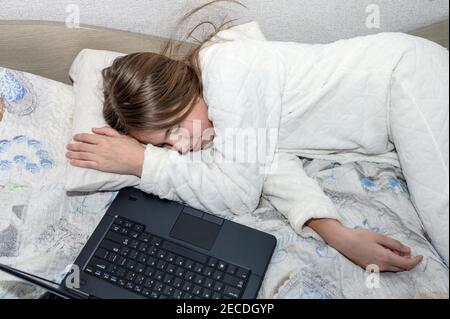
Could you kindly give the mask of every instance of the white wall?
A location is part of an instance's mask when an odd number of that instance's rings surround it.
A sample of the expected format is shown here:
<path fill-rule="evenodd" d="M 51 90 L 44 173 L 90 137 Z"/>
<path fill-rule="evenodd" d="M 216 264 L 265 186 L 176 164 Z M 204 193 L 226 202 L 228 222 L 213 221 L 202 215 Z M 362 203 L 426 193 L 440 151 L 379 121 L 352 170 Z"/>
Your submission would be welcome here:
<path fill-rule="evenodd" d="M 223 4 L 215 5 L 217 9 L 193 19 L 191 25 L 205 17 L 211 17 L 220 12 L 228 12 L 230 18 L 240 18 L 238 24 L 253 20 L 258 20 L 264 33 L 271 40 L 325 43 L 343 38 L 383 31 L 407 31 L 448 18 L 449 10 L 449 0 L 258 0 L 239 0 L 248 6 L 249 11 L 236 5 Z M 175 24 L 175 20 L 190 8 L 209 2 L 209 0 L 48 0 L 0 0 L 0 19 L 31 19 L 65 21 L 68 15 L 66 11 L 68 4 L 76 4 L 80 10 L 81 23 L 96 25 L 168 37 Z M 366 27 L 366 7 L 371 4 L 378 4 L 380 11 L 380 29 L 370 29 Z"/>

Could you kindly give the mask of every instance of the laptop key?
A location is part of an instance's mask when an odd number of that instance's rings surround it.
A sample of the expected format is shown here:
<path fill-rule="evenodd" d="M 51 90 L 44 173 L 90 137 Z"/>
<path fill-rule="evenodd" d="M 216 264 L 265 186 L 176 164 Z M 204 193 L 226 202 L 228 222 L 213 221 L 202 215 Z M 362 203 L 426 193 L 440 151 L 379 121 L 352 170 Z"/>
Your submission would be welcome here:
<path fill-rule="evenodd" d="M 199 285 L 202 285 L 205 279 L 205 277 L 201 275 L 196 275 L 194 279 L 194 282 Z"/>
<path fill-rule="evenodd" d="M 147 267 L 145 270 L 145 276 L 149 277 L 153 277 L 152 276 L 154 273 L 154 268 L 150 267 Z"/>
<path fill-rule="evenodd" d="M 134 270 L 136 265 L 136 262 L 132 260 L 128 260 L 125 266 L 127 266 L 125 267 L 131 270 Z"/>
<path fill-rule="evenodd" d="M 169 286 L 165 286 L 164 291 L 163 289 L 163 294 L 169 297 L 171 297 L 175 290 L 174 288 Z"/>
<path fill-rule="evenodd" d="M 154 246 L 150 246 L 149 251 L 148 249 L 148 254 L 153 256 L 156 255 L 158 250 L 157 247 Z"/>
<path fill-rule="evenodd" d="M 227 268 L 226 272 L 232 275 L 234 275 L 236 273 L 237 267 L 233 265 L 230 264 Z"/>
<path fill-rule="evenodd" d="M 175 276 L 183 277 L 186 272 L 186 270 L 180 267 L 178 267 L 175 273 L 177 275 Z"/>
<path fill-rule="evenodd" d="M 137 259 L 140 263 L 145 264 L 147 263 L 148 257 L 147 255 L 141 253 L 138 257 L 138 259 Z"/>
<path fill-rule="evenodd" d="M 173 263 L 175 260 L 176 256 L 174 254 L 170 253 L 168 255 L 167 253 L 166 260 L 167 261 L 171 263 Z"/>
<path fill-rule="evenodd" d="M 116 273 L 116 275 L 120 277 L 124 277 L 126 273 L 126 269 L 125 269 L 121 267 L 119 267 Z"/>
<path fill-rule="evenodd" d="M 177 267 L 171 264 L 169 264 L 166 269 L 167 272 L 171 274 L 175 273 L 176 268 Z"/>
<path fill-rule="evenodd" d="M 149 257 L 147 262 L 147 266 L 148 265 L 152 267 L 155 267 L 157 263 L 157 259 L 152 257 Z"/>
<path fill-rule="evenodd" d="M 155 283 L 155 280 L 154 280 L 150 278 L 149 278 L 145 281 L 144 285 L 145 287 L 150 289 L 151 288 L 152 288 Z"/>
<path fill-rule="evenodd" d="M 174 276 L 167 274 L 166 274 L 163 279 L 163 282 L 166 284 L 170 285 L 172 284 L 174 280 Z"/>
<path fill-rule="evenodd" d="M 224 296 L 227 296 L 233 298 L 239 298 L 240 292 L 237 288 L 226 285 L 223 291 Z"/>
<path fill-rule="evenodd" d="M 161 246 L 162 242 L 162 239 L 158 237 L 155 236 L 151 239 L 150 244 L 151 244 L 157 247 Z"/>
<path fill-rule="evenodd" d="M 164 241 L 161 247 L 173 253 L 187 257 L 196 261 L 200 263 L 205 264 L 207 260 L 207 256 L 203 254 L 184 247 L 169 241 Z"/>
<path fill-rule="evenodd" d="M 211 277 L 213 275 L 214 271 L 214 269 L 210 267 L 206 267 L 203 272 L 204 275 L 208 277 Z"/>
<path fill-rule="evenodd" d="M 134 271 L 137 273 L 143 273 L 145 269 L 145 265 L 138 263 L 135 267 Z"/>
<path fill-rule="evenodd" d="M 217 265 L 217 268 L 222 271 L 224 271 L 226 269 L 227 265 L 225 262 L 221 261 L 219 261 Z"/>
<path fill-rule="evenodd" d="M 158 299 L 160 294 L 156 292 L 152 291 L 154 292 L 151 292 L 150 298 L 154 299 Z"/>
<path fill-rule="evenodd" d="M 222 299 L 222 295 L 216 292 L 214 292 L 212 296 L 212 299 Z"/>
<path fill-rule="evenodd" d="M 162 292 L 164 288 L 164 284 L 160 282 L 156 282 L 154 288 L 153 287 L 154 291 L 161 292 Z"/>
<path fill-rule="evenodd" d="M 138 249 L 139 243 L 137 240 L 131 240 L 130 244 L 129 245 L 130 247 L 134 249 Z"/>
<path fill-rule="evenodd" d="M 119 254 L 123 256 L 127 256 L 129 254 L 130 250 L 130 249 L 126 247 L 122 247 L 119 251 Z"/>
<path fill-rule="evenodd" d="M 93 274 L 94 270 L 94 268 L 90 266 L 87 266 L 84 271 L 87 273 L 92 274 Z"/>
<path fill-rule="evenodd" d="M 175 261 L 175 264 L 179 266 L 183 266 L 185 262 L 185 259 L 182 257 L 177 257 Z"/>
<path fill-rule="evenodd" d="M 191 292 L 193 287 L 193 285 L 189 282 L 185 282 L 183 286 L 182 287 L 183 290 L 187 292 Z"/>
<path fill-rule="evenodd" d="M 137 275 L 135 280 L 134 281 L 135 283 L 139 285 L 143 285 L 145 282 L 145 277 L 141 275 Z"/>
<path fill-rule="evenodd" d="M 175 278 L 173 282 L 173 286 L 177 288 L 180 288 L 182 286 L 183 282 L 180 278 Z"/>
<path fill-rule="evenodd" d="M 219 282 L 215 282 L 217 283 L 215 284 L 213 290 L 217 292 L 222 292 L 223 290 L 223 284 Z"/>
<path fill-rule="evenodd" d="M 222 280 L 225 283 L 232 286 L 242 289 L 245 283 L 244 280 L 238 278 L 230 275 L 229 274 L 225 274 Z"/>
<path fill-rule="evenodd" d="M 123 225 L 124 221 L 122 218 L 116 218 L 114 221 L 115 224 L 119 225 Z"/>
<path fill-rule="evenodd" d="M 106 270 L 109 265 L 109 263 L 105 261 L 95 257 L 91 259 L 90 265 L 94 267 L 102 270 Z"/>
<path fill-rule="evenodd" d="M 143 289 L 142 294 L 142 295 L 146 297 L 150 297 L 150 296 L 152 292 L 151 291 L 147 289 Z"/>
<path fill-rule="evenodd" d="M 220 271 L 218 271 L 216 270 L 213 275 L 213 278 L 216 280 L 221 280 L 223 276 L 223 273 Z"/>
<path fill-rule="evenodd" d="M 176 289 L 173 294 L 173 298 L 176 299 L 181 299 L 183 295 L 183 292 L 180 290 Z"/>
<path fill-rule="evenodd" d="M 133 227 L 133 223 L 129 221 L 124 221 L 123 226 L 127 228 L 131 228 Z"/>
<path fill-rule="evenodd" d="M 201 294 L 202 290 L 202 287 L 197 285 L 196 284 L 192 290 L 192 292 L 194 295 L 198 295 L 197 296 Z"/>
<path fill-rule="evenodd" d="M 204 283 L 204 286 L 208 288 L 212 288 L 214 284 L 214 281 L 212 279 L 208 278 L 207 278 Z"/>
<path fill-rule="evenodd" d="M 127 280 L 132 281 L 136 278 L 136 273 L 130 271 L 130 273 L 129 271 L 125 277 Z"/>
<path fill-rule="evenodd" d="M 135 239 L 137 239 L 139 237 L 139 233 L 135 231 L 130 231 L 129 234 L 129 236 Z"/>
<path fill-rule="evenodd" d="M 164 275 L 164 273 L 160 271 L 156 271 L 154 277 L 156 280 L 162 280 L 162 279 Z"/>
<path fill-rule="evenodd" d="M 138 248 L 139 251 L 145 253 L 147 252 L 149 246 L 148 245 L 144 243 L 140 243 L 139 247 Z"/>
<path fill-rule="evenodd" d="M 110 253 L 106 250 L 102 248 L 100 248 L 95 252 L 95 256 L 99 258 L 107 260 L 109 256 Z"/>
<path fill-rule="evenodd" d="M 107 259 L 109 262 L 114 263 L 118 260 L 119 256 L 119 255 L 115 253 L 111 253 Z"/>
<path fill-rule="evenodd" d="M 141 233 L 138 238 L 141 241 L 145 243 L 149 243 L 151 238 L 151 236 L 150 235 L 145 233 Z"/>
<path fill-rule="evenodd" d="M 117 260 L 117 265 L 122 266 L 122 267 L 126 265 L 127 261 L 127 259 L 123 257 L 119 257 L 118 262 Z"/>
<path fill-rule="evenodd" d="M 212 291 L 208 289 L 205 289 L 202 294 L 201 297 L 206 299 L 210 299 L 212 296 Z"/>
<path fill-rule="evenodd" d="M 193 272 L 189 271 L 185 274 L 184 279 L 185 279 L 189 281 L 192 281 L 194 277 L 195 274 Z"/>
<path fill-rule="evenodd" d="M 107 233 L 106 238 L 107 239 L 120 244 L 126 246 L 129 244 L 130 240 L 129 238 L 123 235 L 111 231 Z"/>
<path fill-rule="evenodd" d="M 156 268 L 160 270 L 164 270 L 166 268 L 167 264 L 167 263 L 161 260 L 160 260 L 157 265 Z"/>
<path fill-rule="evenodd" d="M 194 271 L 198 273 L 201 273 L 202 272 L 204 268 L 202 264 L 197 263 L 196 265 L 195 263 Z"/>
<path fill-rule="evenodd" d="M 113 252 L 118 253 L 121 248 L 121 246 L 115 242 L 110 241 L 105 239 L 106 240 L 103 240 L 100 246 L 101 247 L 105 249 Z"/>
<path fill-rule="evenodd" d="M 185 267 L 190 270 L 191 269 L 193 269 L 195 264 L 192 260 L 187 260 L 185 264 Z"/>
<path fill-rule="evenodd" d="M 217 264 L 218 260 L 216 258 L 212 257 L 210 257 L 207 264 L 210 267 L 215 268 Z"/>
<path fill-rule="evenodd" d="M 241 278 L 243 279 L 247 279 L 249 274 L 249 271 L 245 269 L 241 268 L 238 268 L 236 272 L 236 276 Z"/>
<path fill-rule="evenodd" d="M 183 299 L 193 299 L 194 296 L 191 294 L 186 292 L 185 294 L 184 292 Z"/>

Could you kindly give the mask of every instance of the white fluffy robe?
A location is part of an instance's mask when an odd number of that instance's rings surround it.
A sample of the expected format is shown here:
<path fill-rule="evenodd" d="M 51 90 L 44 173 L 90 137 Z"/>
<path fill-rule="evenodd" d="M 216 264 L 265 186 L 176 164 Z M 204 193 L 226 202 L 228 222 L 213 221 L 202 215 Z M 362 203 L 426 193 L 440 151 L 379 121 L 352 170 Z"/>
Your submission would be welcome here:
<path fill-rule="evenodd" d="M 217 136 L 211 149 L 202 151 L 202 160 L 193 161 L 184 155 L 149 145 L 146 150 L 143 174 L 139 188 L 169 199 L 182 201 L 194 207 L 216 213 L 226 210 L 239 214 L 250 212 L 257 207 L 261 194 L 288 218 L 294 229 L 300 233 L 308 229 L 302 225 L 310 218 L 340 218 L 334 206 L 316 183 L 305 174 L 298 156 L 329 159 L 341 162 L 360 160 L 391 163 L 402 167 L 415 205 L 431 241 L 447 263 L 449 234 L 448 185 L 448 50 L 430 41 L 400 33 L 382 33 L 318 45 L 244 39 L 215 44 L 201 52 L 205 101 L 209 107 L 209 118 L 213 121 Z M 254 163 L 234 162 L 236 154 L 230 153 L 230 144 L 239 132 L 232 135 L 224 133 L 227 128 L 261 128 L 278 131 L 278 138 L 264 146 L 266 156 Z M 212 159 L 220 159 L 223 163 L 217 163 Z"/>

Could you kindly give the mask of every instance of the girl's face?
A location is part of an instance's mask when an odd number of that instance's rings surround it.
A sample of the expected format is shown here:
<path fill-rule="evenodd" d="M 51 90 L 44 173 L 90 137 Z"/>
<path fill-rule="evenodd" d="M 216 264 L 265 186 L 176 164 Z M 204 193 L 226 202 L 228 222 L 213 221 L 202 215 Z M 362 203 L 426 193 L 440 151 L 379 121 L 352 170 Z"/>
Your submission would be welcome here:
<path fill-rule="evenodd" d="M 192 151 L 197 151 L 201 149 L 211 142 L 214 137 L 213 124 L 208 117 L 208 108 L 203 98 L 199 98 L 197 102 L 194 106 L 191 112 L 186 119 L 177 126 L 169 129 L 154 132 L 136 131 L 131 133 L 130 135 L 142 143 L 149 144 L 175 150 L 182 154 Z"/>

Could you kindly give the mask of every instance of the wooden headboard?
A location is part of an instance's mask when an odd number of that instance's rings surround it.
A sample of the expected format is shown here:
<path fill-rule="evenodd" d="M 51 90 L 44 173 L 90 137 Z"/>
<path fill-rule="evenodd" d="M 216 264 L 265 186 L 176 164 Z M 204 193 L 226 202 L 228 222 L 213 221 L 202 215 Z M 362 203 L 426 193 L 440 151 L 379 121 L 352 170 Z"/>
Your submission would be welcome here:
<path fill-rule="evenodd" d="M 68 70 L 76 55 L 84 48 L 111 50 L 126 53 L 145 51 L 157 52 L 166 39 L 159 37 L 117 30 L 85 25 L 73 29 L 67 28 L 63 22 L 34 21 L 30 20 L 23 21 L 11 20 L 2 20 L 0 24 L 0 66 L 21 70 L 39 75 L 69 84 Z M 449 42 L 448 20 L 410 32 L 411 34 L 423 37 L 436 42 L 448 48 Z M 181 54 L 194 45 L 190 43 L 181 42 Z"/>

